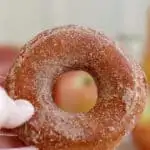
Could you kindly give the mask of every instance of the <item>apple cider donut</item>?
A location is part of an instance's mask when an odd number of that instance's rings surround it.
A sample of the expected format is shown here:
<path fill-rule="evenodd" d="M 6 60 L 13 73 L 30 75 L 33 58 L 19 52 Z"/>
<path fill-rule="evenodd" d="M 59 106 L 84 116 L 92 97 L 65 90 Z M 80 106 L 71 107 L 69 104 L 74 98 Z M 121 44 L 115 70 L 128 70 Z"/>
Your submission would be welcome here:
<path fill-rule="evenodd" d="M 42 32 L 29 42 L 23 47 L 6 80 L 6 88 L 10 96 L 14 99 L 28 99 L 35 106 L 36 112 L 32 119 L 24 125 L 14 130 L 18 135 L 20 139 L 24 141 L 28 145 L 34 145 L 41 150 L 109 150 L 115 148 L 124 135 L 126 135 L 134 126 L 137 119 L 143 110 L 145 103 L 147 85 L 146 84 L 145 76 L 139 65 L 127 58 L 117 46 L 103 34 L 92 29 L 74 25 L 69 25 Z M 93 77 L 97 87 L 98 97 L 95 106 L 87 112 L 72 113 L 64 111 L 56 105 L 53 99 L 53 87 L 58 77 L 64 73 L 78 70 L 85 71 Z"/>

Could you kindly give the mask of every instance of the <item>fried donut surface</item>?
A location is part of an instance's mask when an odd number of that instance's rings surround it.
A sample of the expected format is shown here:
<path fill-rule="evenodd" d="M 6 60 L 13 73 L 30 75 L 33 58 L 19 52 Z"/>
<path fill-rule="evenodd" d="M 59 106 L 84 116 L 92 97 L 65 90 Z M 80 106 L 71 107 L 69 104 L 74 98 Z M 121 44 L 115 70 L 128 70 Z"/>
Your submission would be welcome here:
<path fill-rule="evenodd" d="M 22 127 L 16 129 L 15 131 L 24 142 L 28 145 L 36 145 L 41 150 L 109 150 L 115 148 L 124 135 L 126 135 L 133 127 L 138 117 L 141 113 L 145 105 L 146 89 L 146 85 L 145 76 L 138 65 L 126 57 L 120 49 L 110 40 L 101 33 L 91 29 L 79 26 L 69 25 L 45 31 L 41 33 L 23 47 L 20 54 L 10 72 L 6 81 L 6 88 L 10 96 L 16 99 L 21 98 L 30 100 L 37 110 L 34 117 Z M 65 112 L 57 107 L 53 101 L 53 86 L 58 77 L 65 72 L 74 70 L 82 70 L 91 74 L 95 80 L 98 88 L 98 96 L 97 105 L 87 113 L 71 113 Z"/>

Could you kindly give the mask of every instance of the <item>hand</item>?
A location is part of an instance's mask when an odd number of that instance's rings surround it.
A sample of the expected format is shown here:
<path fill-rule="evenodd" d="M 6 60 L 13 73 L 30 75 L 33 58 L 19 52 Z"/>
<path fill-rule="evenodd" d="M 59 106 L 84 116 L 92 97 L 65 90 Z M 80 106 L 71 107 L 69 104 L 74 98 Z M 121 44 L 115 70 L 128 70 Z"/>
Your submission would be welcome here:
<path fill-rule="evenodd" d="M 5 89 L 0 88 L 0 125 L 0 129 L 4 128 L 6 129 L 10 129 L 15 128 L 21 125 L 30 119 L 34 113 L 34 108 L 32 105 L 32 104 L 25 100 L 17 100 L 15 101 L 10 98 L 4 90 Z M 2 133 L 2 129 L 0 132 L 0 150 L 34 150 L 37 148 L 31 147 L 24 147 L 24 144 L 14 135 L 6 134 Z"/>

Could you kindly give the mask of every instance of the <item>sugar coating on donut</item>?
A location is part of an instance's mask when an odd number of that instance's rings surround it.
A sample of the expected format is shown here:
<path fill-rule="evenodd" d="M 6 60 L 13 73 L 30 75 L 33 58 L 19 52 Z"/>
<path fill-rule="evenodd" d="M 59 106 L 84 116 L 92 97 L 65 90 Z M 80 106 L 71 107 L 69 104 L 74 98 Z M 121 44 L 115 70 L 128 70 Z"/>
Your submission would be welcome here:
<path fill-rule="evenodd" d="M 36 114 L 34 118 L 24 126 L 20 128 L 16 131 L 22 139 L 25 139 L 26 144 L 36 144 L 40 149 L 47 150 L 51 148 L 55 149 L 70 150 L 81 150 L 86 148 L 88 150 L 94 149 L 95 150 L 103 149 L 108 150 L 115 147 L 118 142 L 122 139 L 122 137 L 132 129 L 138 116 L 143 110 L 145 104 L 146 88 L 145 77 L 139 66 L 126 57 L 120 49 L 110 40 L 101 33 L 85 27 L 71 25 L 71 26 L 60 27 L 52 30 L 48 30 L 40 34 L 24 46 L 21 51 L 20 55 L 11 70 L 7 80 L 6 87 L 10 95 L 14 98 L 25 98 L 30 100 L 36 107 Z M 76 70 L 77 69 L 82 69 L 92 74 L 95 78 L 97 82 L 97 86 L 99 87 L 99 100 L 96 106 L 88 113 L 71 114 L 71 113 L 64 112 L 55 105 L 52 100 L 52 86 L 56 79 L 61 73 L 72 70 Z"/>

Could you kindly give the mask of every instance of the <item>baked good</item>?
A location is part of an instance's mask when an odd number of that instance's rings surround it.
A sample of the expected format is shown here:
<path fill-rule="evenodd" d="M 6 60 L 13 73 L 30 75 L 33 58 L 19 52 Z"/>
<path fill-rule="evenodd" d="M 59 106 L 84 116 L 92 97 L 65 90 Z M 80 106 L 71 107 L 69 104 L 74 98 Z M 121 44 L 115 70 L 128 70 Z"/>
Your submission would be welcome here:
<path fill-rule="evenodd" d="M 33 40 L 29 41 L 22 49 L 7 78 L 5 86 L 10 96 L 14 99 L 28 99 L 36 107 L 36 112 L 33 118 L 23 126 L 16 129 L 15 131 L 22 140 L 28 145 L 36 145 L 41 150 L 101 150 L 110 150 L 117 146 L 122 137 L 128 133 L 133 128 L 138 117 L 141 113 L 145 105 L 146 91 L 147 87 L 145 77 L 139 65 L 127 58 L 119 48 L 109 39 L 101 33 L 89 28 L 73 25 L 69 25 L 45 31 L 36 36 Z M 96 105 L 88 113 L 75 113 L 65 112 L 55 105 L 52 94 L 53 86 L 60 75 L 66 72 L 75 70 L 82 70 L 91 74 L 96 82 L 98 90 L 98 97 Z"/>

